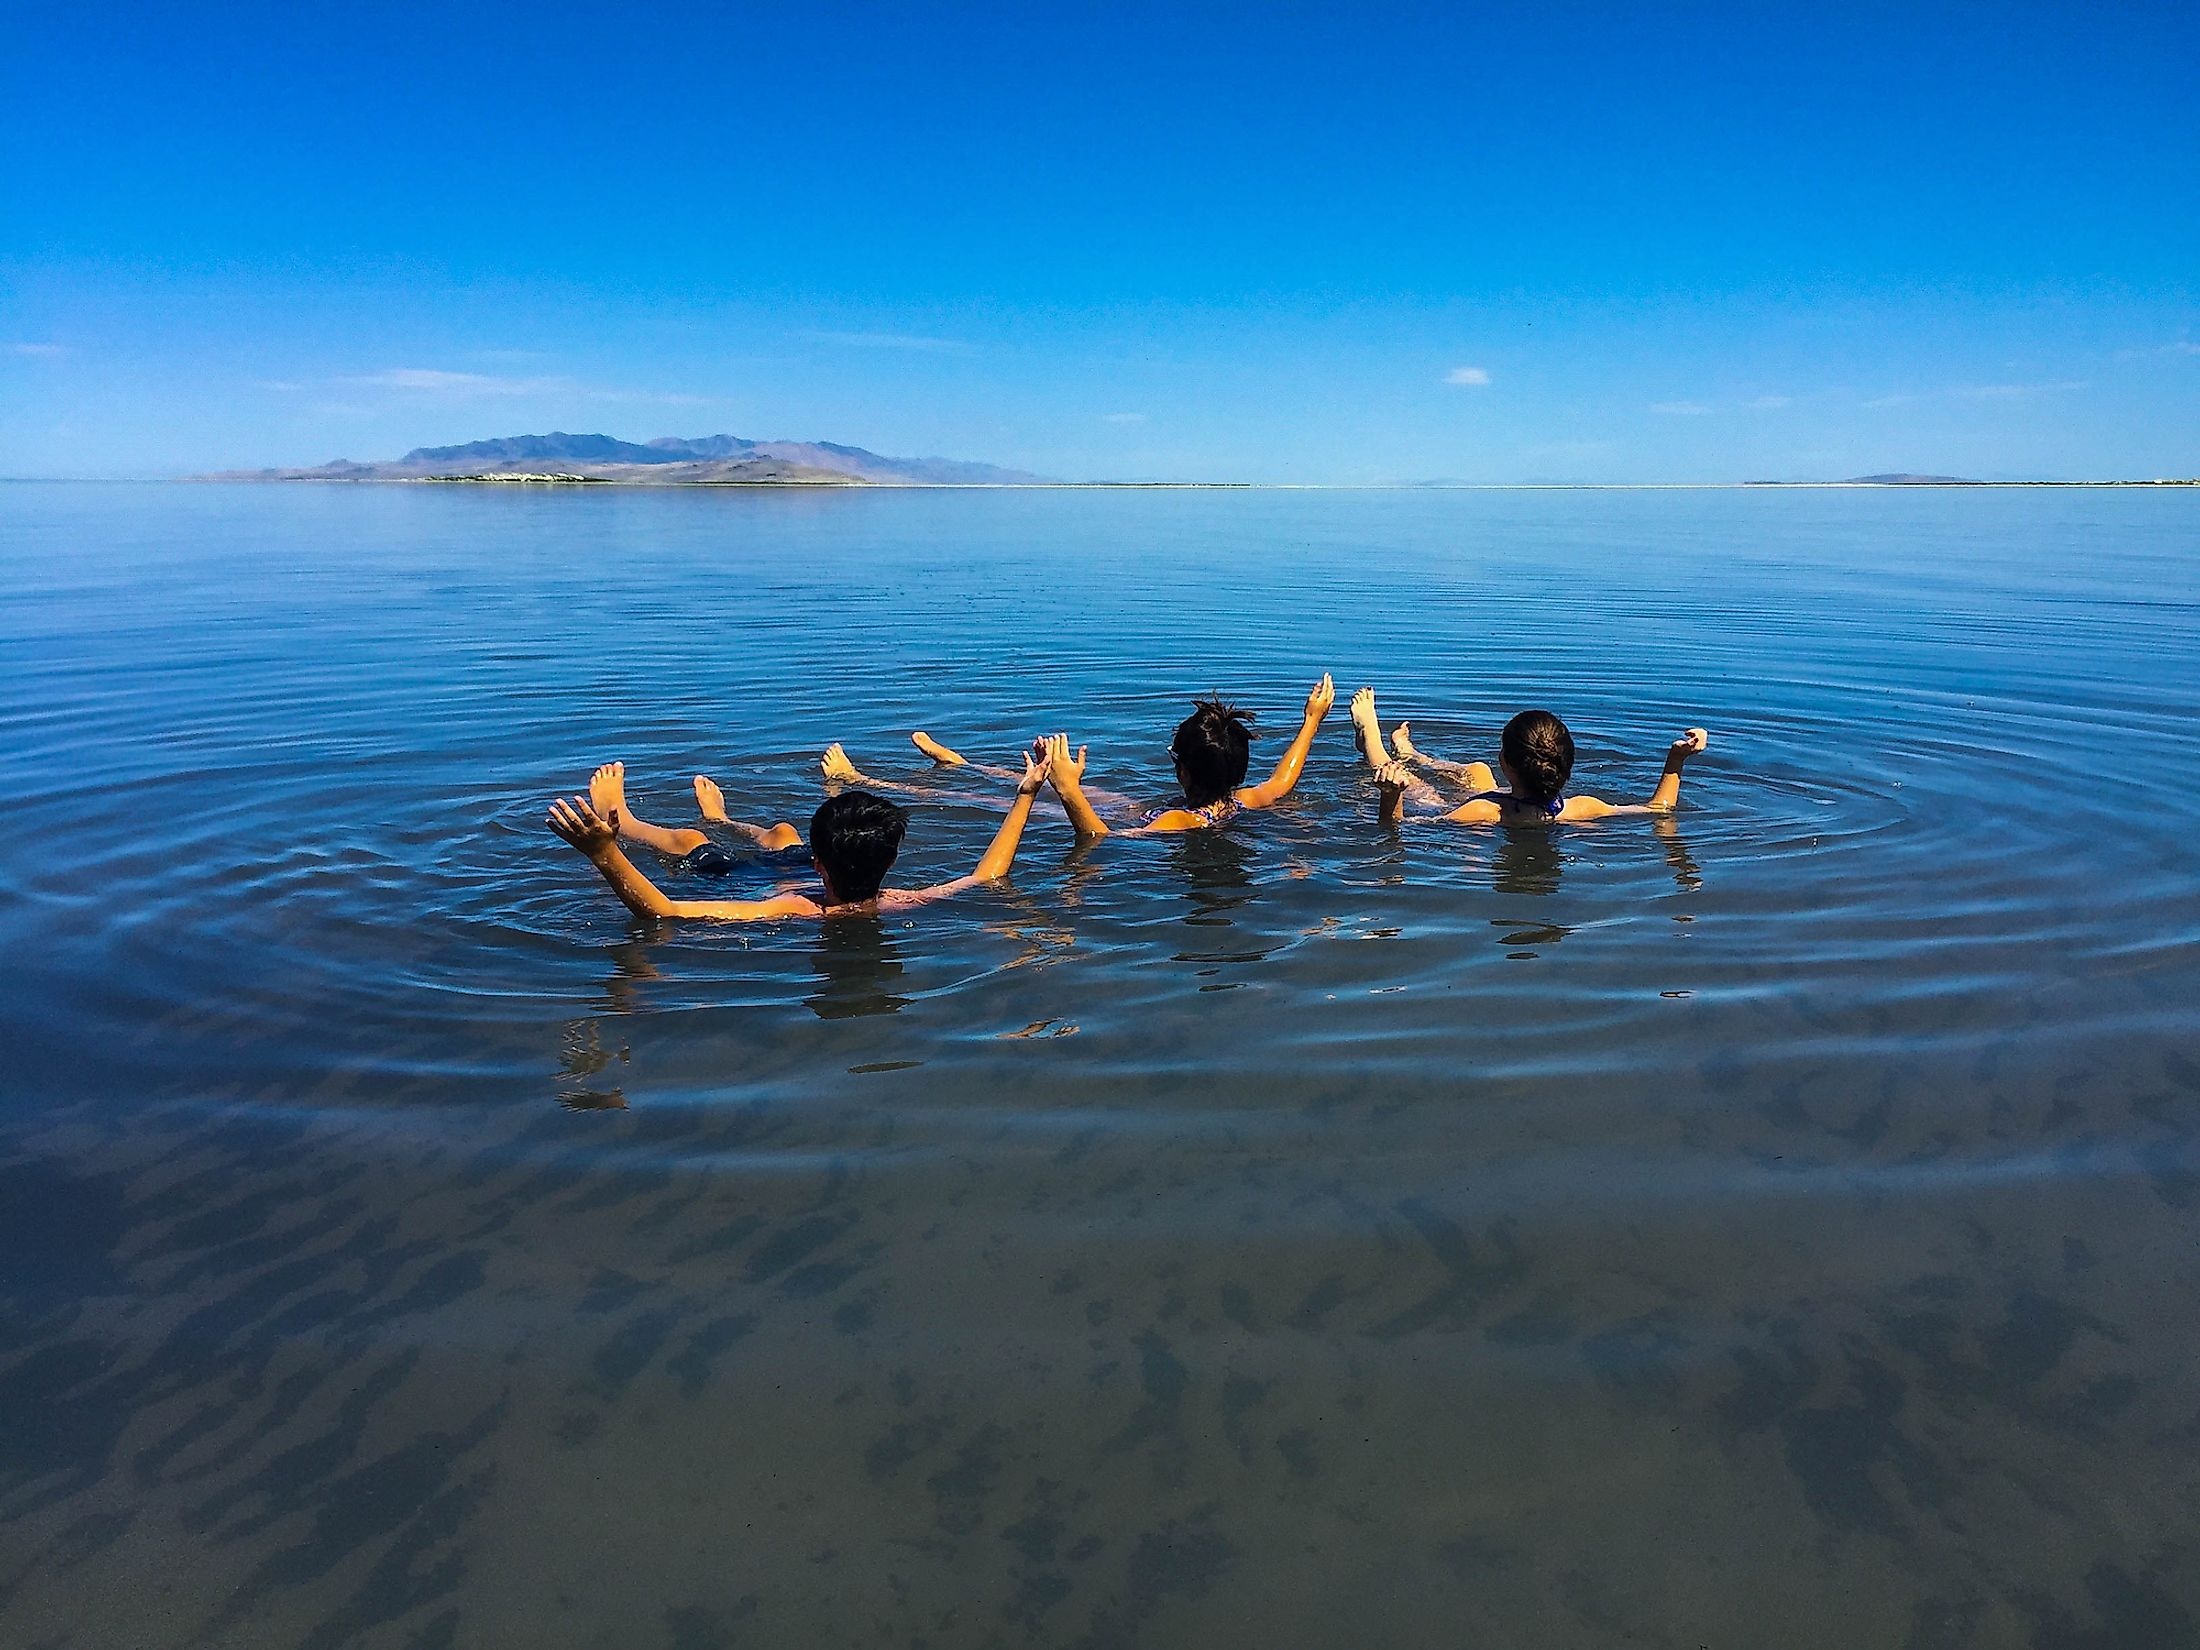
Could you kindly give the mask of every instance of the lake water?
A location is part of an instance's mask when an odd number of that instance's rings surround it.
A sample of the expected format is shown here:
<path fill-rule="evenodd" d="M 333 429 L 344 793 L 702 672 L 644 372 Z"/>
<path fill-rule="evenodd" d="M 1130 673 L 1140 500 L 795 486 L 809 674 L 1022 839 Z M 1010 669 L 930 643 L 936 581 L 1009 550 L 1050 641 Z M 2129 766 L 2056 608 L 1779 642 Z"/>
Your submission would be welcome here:
<path fill-rule="evenodd" d="M 1541 493 L 775 492 L 21 485 L 0 489 L 0 946 L 0 1642 L 12 1646 L 1654 1646 L 2159 1647 L 2200 1642 L 2200 851 L 2200 493 L 2082 491 Z M 1324 669 L 1341 695 L 1296 796 L 1219 834 L 1105 842 L 1080 855 L 1047 797 L 1010 884 L 911 917 L 754 927 L 638 924 L 540 823 L 546 800 L 620 756 L 647 818 L 690 823 L 692 773 L 718 776 L 738 817 L 807 819 L 827 739 L 883 775 L 917 776 L 912 726 L 996 759 L 1057 726 L 1093 745 L 1092 783 L 1165 801 L 1168 733 L 1194 693 L 1217 687 L 1265 713 L 1258 772 Z M 1486 757 L 1511 710 L 1546 703 L 1577 732 L 1577 790 L 1643 795 L 1681 727 L 1710 729 L 1677 818 L 1547 832 L 1379 828 L 1341 700 L 1365 681 L 1431 752 Z M 918 807 L 898 881 L 965 871 L 994 828 L 985 780 L 953 777 L 970 799 Z"/>

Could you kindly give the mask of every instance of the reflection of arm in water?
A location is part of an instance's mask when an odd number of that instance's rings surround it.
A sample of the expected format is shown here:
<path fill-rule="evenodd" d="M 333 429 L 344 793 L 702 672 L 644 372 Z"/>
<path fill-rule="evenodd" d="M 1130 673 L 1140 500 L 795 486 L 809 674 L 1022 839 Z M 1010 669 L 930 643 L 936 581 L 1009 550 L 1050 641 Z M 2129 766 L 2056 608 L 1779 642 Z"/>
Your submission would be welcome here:
<path fill-rule="evenodd" d="M 670 899 L 628 860 L 618 845 L 618 819 L 604 820 L 587 798 L 574 797 L 570 802 L 561 799 L 552 803 L 547 822 L 552 831 L 591 861 L 629 910 L 640 916 L 714 918 L 724 920 L 758 920 L 781 917 L 822 915 L 823 907 L 807 897 L 792 894 L 763 901 L 703 901 Z"/>
<path fill-rule="evenodd" d="M 637 818 L 627 803 L 623 761 L 601 765 L 591 777 L 589 792 L 591 808 L 601 820 L 614 823 L 618 836 L 676 857 L 685 856 L 711 841 L 701 830 L 661 827 Z M 702 818 L 737 831 L 761 848 L 774 850 L 801 845 L 800 833 L 791 825 L 782 823 L 766 828 L 731 820 L 726 816 L 723 795 L 718 786 L 704 776 L 696 776 L 694 785 Z"/>

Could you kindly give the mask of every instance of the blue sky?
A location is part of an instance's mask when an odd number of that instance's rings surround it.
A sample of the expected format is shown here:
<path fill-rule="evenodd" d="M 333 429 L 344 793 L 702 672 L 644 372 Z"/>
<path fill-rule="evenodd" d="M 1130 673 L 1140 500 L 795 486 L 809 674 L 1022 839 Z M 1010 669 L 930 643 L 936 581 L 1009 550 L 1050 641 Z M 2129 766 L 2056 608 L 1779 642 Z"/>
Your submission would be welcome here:
<path fill-rule="evenodd" d="M 808 438 L 992 460 L 1059 475 L 1349 482 L 1410 478 L 1708 481 L 1915 469 L 2001 477 L 2200 473 L 2200 7 L 2119 7 L 766 7 L 51 7 L 0 26 L 0 475 L 144 475 L 393 455 L 412 446 L 541 429 Z"/>

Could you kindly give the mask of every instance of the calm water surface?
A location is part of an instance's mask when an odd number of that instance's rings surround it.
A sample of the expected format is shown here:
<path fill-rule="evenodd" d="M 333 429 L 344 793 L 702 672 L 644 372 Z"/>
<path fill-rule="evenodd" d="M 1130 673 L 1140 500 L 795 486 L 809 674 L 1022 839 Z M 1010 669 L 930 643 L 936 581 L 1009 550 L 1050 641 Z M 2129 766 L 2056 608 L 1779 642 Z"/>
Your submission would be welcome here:
<path fill-rule="evenodd" d="M 687 493 L 17 486 L 0 490 L 0 944 L 0 1642 L 12 1646 L 1480 1645 L 2153 1647 L 2200 1643 L 2200 853 L 2200 495 L 2097 493 L 1257 494 Z M 1576 729 L 1581 790 L 1641 795 L 1682 726 L 1712 730 L 1678 817 L 1548 833 L 1378 828 L 1340 703 L 1291 802 L 1219 834 L 1075 849 L 1049 799 L 1010 884 L 910 919 L 744 928 L 637 924 L 539 823 L 546 799 L 621 756 L 648 817 L 687 823 L 692 773 L 716 774 L 738 816 L 805 819 L 828 738 L 878 772 L 915 777 L 912 726 L 996 758 L 1055 726 L 1093 744 L 1094 783 L 1164 801 L 1167 734 L 1193 692 L 1218 687 L 1265 712 L 1271 756 L 1323 669 L 1450 757 L 1487 756 L 1512 709 L 1548 703 Z M 913 821 L 906 876 L 959 874 L 991 834 L 987 781 L 959 775 Z"/>

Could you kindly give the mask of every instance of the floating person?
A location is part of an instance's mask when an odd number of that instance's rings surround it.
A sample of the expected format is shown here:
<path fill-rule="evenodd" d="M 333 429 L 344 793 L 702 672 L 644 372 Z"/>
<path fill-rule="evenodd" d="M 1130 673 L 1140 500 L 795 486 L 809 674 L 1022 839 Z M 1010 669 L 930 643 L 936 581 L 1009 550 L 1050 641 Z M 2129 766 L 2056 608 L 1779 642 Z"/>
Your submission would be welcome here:
<path fill-rule="evenodd" d="M 638 818 L 628 804 L 623 761 L 600 765 L 591 776 L 589 794 L 590 807 L 601 820 L 613 822 L 620 838 L 636 842 L 682 861 L 682 869 L 710 876 L 727 876 L 747 866 L 772 863 L 808 865 L 810 857 L 795 826 L 785 822 L 763 827 L 729 818 L 721 788 L 708 777 L 696 775 L 693 786 L 702 819 L 740 835 L 757 853 L 753 857 L 731 853 L 701 830 L 659 826 Z"/>
<path fill-rule="evenodd" d="M 621 820 L 602 816 L 587 796 L 552 802 L 546 823 L 553 832 L 591 861 L 623 902 L 637 915 L 743 921 L 822 917 L 843 912 L 877 912 L 909 909 L 950 897 L 1004 876 L 1011 867 L 1035 797 L 1048 775 L 1047 763 L 1026 758 L 1014 801 L 992 844 L 969 875 L 919 890 L 888 890 L 881 887 L 902 843 L 909 815 L 894 802 L 855 788 L 828 798 L 813 814 L 809 837 L 811 861 L 823 886 L 821 899 L 802 894 L 783 894 L 760 900 L 689 900 L 668 898 L 620 849 Z"/>
<path fill-rule="evenodd" d="M 1176 729 L 1169 747 L 1184 803 L 1151 812 L 1135 823 L 1112 827 L 1100 817 L 1082 783 L 1088 748 L 1081 746 L 1072 755 L 1066 734 L 1053 734 L 1046 743 L 1050 780 L 1075 831 L 1085 840 L 1107 835 L 1165 834 L 1220 826 L 1242 810 L 1266 809 L 1290 794 L 1298 783 L 1314 738 L 1335 700 L 1332 680 L 1326 673 L 1308 694 L 1300 728 L 1267 780 L 1256 786 L 1243 786 L 1249 764 L 1253 715 L 1212 696 L 1195 702 L 1194 710 Z"/>
<path fill-rule="evenodd" d="M 1646 802 L 1617 805 L 1589 795 L 1565 796 L 1575 756 L 1573 740 L 1563 721 L 1548 710 L 1525 710 L 1506 723 L 1499 745 L 1505 787 L 1485 762 L 1451 763 L 1429 756 L 1413 744 L 1408 723 L 1399 725 L 1386 752 L 1372 688 L 1361 688 L 1349 706 L 1358 745 L 1374 770 L 1381 794 L 1380 817 L 1387 824 L 1399 823 L 1410 804 L 1416 812 L 1463 824 L 1542 825 L 1585 822 L 1614 816 L 1671 814 L 1677 806 L 1686 760 L 1708 747 L 1704 729 L 1690 728 L 1668 748 L 1661 780 Z M 1444 775 L 1472 793 L 1456 807 L 1413 771 L 1416 765 Z"/>

